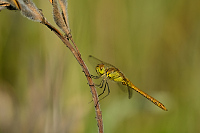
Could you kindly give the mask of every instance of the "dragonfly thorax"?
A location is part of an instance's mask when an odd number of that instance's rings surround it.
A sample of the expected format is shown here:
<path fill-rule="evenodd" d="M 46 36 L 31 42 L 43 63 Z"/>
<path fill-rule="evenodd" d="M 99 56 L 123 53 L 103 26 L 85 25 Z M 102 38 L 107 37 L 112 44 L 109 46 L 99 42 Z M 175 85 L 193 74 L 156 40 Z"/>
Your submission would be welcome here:
<path fill-rule="evenodd" d="M 105 68 L 104 64 L 98 64 L 96 67 L 96 71 L 98 75 L 102 75 L 105 74 Z"/>
<path fill-rule="evenodd" d="M 113 67 L 108 69 L 107 68 L 106 73 L 107 77 L 111 80 L 118 82 L 122 82 L 124 79 L 124 77 L 122 73 L 116 68 Z"/>

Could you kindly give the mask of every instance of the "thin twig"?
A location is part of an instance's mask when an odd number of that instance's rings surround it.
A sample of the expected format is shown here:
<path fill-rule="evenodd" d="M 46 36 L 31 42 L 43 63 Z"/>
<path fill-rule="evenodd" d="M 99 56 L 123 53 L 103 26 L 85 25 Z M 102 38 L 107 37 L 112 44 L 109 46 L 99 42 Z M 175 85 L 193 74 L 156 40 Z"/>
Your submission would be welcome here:
<path fill-rule="evenodd" d="M 78 48 L 73 40 L 72 36 L 69 37 L 69 38 L 73 44 L 78 54 L 81 56 L 80 52 L 79 52 Z M 71 35 L 71 34 L 70 33 L 70 35 Z"/>
<path fill-rule="evenodd" d="M 59 37 L 62 41 L 70 50 L 73 54 L 76 59 L 82 68 L 88 81 L 88 83 L 90 87 L 94 103 L 96 115 L 96 119 L 98 124 L 99 133 L 103 133 L 103 128 L 102 113 L 100 109 L 100 106 L 98 101 L 99 101 L 96 89 L 91 77 L 91 76 L 87 67 L 84 61 L 82 60 L 81 55 L 72 38 L 70 39 L 75 47 L 77 49 L 74 49 L 74 48 L 67 38 L 61 34 L 59 30 L 58 30 L 47 21 L 46 20 L 45 18 L 41 23 L 45 25 Z"/>

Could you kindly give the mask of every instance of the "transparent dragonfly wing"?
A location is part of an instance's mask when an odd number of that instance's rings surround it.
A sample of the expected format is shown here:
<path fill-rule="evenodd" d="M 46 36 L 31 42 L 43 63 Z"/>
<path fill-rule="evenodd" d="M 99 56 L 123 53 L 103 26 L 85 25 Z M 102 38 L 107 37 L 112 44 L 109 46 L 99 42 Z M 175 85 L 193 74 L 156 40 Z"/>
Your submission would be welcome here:
<path fill-rule="evenodd" d="M 91 55 L 89 55 L 88 59 L 90 63 L 94 68 L 99 64 L 103 64 L 107 67 L 105 68 L 111 68 L 112 67 L 116 68 L 116 67 L 110 64 L 100 60 L 100 59 L 97 58 Z"/>
<path fill-rule="evenodd" d="M 122 92 L 123 90 L 123 92 L 128 94 L 128 98 L 131 99 L 132 97 L 132 95 L 133 91 L 131 87 L 124 85 L 120 82 L 117 82 L 118 86 L 119 87 Z"/>
<path fill-rule="evenodd" d="M 127 87 L 128 89 L 128 98 L 131 99 L 132 97 L 132 88 L 131 87 Z"/>

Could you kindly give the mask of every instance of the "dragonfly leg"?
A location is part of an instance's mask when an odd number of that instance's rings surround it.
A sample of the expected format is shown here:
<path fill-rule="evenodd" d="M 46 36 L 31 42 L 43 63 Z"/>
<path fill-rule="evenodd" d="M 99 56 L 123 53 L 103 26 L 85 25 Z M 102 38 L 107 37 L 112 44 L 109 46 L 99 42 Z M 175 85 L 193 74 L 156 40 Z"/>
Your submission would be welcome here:
<path fill-rule="evenodd" d="M 105 86 L 104 84 L 104 80 L 102 80 L 99 88 L 102 88 L 104 86 L 104 87 L 103 91 L 100 95 L 99 93 L 98 97 L 102 95 L 103 93 L 104 95 L 104 93 L 106 89 L 106 85 L 107 81 L 105 84 Z"/>
<path fill-rule="evenodd" d="M 103 79 L 100 83 L 101 84 L 96 84 L 94 85 L 100 88 L 102 88 L 104 84 L 105 79 L 104 81 Z"/>
<path fill-rule="evenodd" d="M 96 85 L 94 86 L 100 87 L 98 88 L 102 88 L 104 84 L 104 81 L 106 80 L 102 80 L 99 85 L 94 84 Z M 99 95 L 98 96 L 98 97 L 104 93 L 106 88 L 105 86 L 103 92 Z M 95 85 L 90 85 L 89 83 L 89 86 L 93 86 Z M 92 100 L 88 103 L 90 103 L 94 100 Z"/>
<path fill-rule="evenodd" d="M 97 100 L 97 104 L 94 106 L 96 107 L 100 100 L 101 100 L 108 96 L 110 93 L 109 84 L 108 86 L 107 80 L 104 86 L 104 89 L 102 93 L 98 95 L 98 97 L 101 96 L 105 91 L 107 87 L 108 89 L 108 94 L 102 98 L 98 101 Z M 102 80 L 103 83 L 102 84 L 104 84 L 104 80 Z M 90 104 L 93 100 L 89 102 Z M 102 85 L 102 86 L 103 86 L 104 85 Z M 102 87 L 101 86 L 101 88 L 102 88 Z"/>
<path fill-rule="evenodd" d="M 102 76 L 97 76 L 91 75 L 91 78 L 96 79 L 98 79 Z"/>
<path fill-rule="evenodd" d="M 106 81 L 103 92 L 98 96 L 98 97 L 104 93 L 107 87 L 108 89 L 108 94 L 99 100 L 99 101 L 103 99 L 109 95 L 110 93 L 109 85 L 108 85 L 107 81 Z"/>
<path fill-rule="evenodd" d="M 85 76 L 90 77 L 92 77 L 92 75 L 89 75 L 85 73 Z M 84 72 L 83 70 L 82 72 Z"/>
<path fill-rule="evenodd" d="M 96 86 L 93 84 L 89 84 L 89 86 Z M 87 84 L 88 84 L 88 83 L 87 82 Z"/>

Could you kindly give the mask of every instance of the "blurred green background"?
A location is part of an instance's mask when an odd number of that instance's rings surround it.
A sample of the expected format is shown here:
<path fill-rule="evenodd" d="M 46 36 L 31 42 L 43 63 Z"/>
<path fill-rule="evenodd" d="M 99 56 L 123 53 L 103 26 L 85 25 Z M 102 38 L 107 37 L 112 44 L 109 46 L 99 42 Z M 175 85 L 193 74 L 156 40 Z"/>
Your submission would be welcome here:
<path fill-rule="evenodd" d="M 109 0 L 69 0 L 68 4 L 69 20 L 72 35 L 91 73 L 95 75 L 94 66 L 89 65 L 88 58 L 89 54 L 118 67 L 137 87 L 151 95 L 160 101 L 168 108 L 167 112 L 160 109 L 134 91 L 133 98 L 129 100 L 127 94 L 122 92 L 116 84 L 110 82 L 111 94 L 100 102 L 103 116 L 104 128 L 105 133 L 196 133 L 200 132 L 200 60 L 200 11 L 199 9 L 200 1 L 194 0 L 164 1 L 117 0 L 119 1 Z M 98 132 L 93 103 L 87 104 L 92 98 L 85 76 L 81 68 L 69 50 L 62 43 L 55 34 L 42 24 L 31 21 L 22 16 L 18 11 L 4 10 L 0 12 L 0 133 L 94 133 Z M 52 17 L 52 9 L 48 0 L 34 0 L 35 4 L 42 10 L 46 18 L 55 26 Z M 98 87 L 99 94 L 102 90 Z"/>

